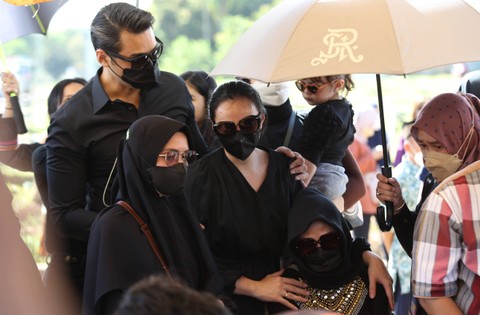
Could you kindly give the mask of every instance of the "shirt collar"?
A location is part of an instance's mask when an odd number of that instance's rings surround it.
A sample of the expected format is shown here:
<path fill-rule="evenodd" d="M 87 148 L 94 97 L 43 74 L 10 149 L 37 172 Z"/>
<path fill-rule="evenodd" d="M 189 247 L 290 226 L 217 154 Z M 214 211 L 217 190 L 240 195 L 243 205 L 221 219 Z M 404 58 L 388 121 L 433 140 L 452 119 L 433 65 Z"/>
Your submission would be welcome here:
<path fill-rule="evenodd" d="M 100 82 L 100 76 L 103 70 L 103 67 L 100 67 L 96 75 L 93 79 L 92 85 L 93 107 L 94 112 L 95 114 L 107 104 L 110 102 L 109 98 Z"/>

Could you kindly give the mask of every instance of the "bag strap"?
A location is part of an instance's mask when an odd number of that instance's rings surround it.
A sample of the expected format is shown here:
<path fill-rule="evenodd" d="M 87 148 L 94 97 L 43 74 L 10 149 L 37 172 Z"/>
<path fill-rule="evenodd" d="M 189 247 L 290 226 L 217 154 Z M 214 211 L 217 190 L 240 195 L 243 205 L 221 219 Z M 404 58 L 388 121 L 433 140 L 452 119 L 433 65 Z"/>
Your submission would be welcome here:
<path fill-rule="evenodd" d="M 292 110 L 292 112 L 289 119 L 289 123 L 288 127 L 284 140 L 283 146 L 288 147 L 288 146 L 290 142 L 293 131 L 294 124 L 295 120 L 296 112 Z"/>
<path fill-rule="evenodd" d="M 168 269 L 164 259 L 158 247 L 148 226 L 135 211 L 127 202 L 121 200 L 117 202 L 117 203 L 132 215 L 139 224 L 141 229 L 145 235 L 156 256 L 160 262 L 167 276 L 172 280 L 173 280 L 171 275 Z"/>

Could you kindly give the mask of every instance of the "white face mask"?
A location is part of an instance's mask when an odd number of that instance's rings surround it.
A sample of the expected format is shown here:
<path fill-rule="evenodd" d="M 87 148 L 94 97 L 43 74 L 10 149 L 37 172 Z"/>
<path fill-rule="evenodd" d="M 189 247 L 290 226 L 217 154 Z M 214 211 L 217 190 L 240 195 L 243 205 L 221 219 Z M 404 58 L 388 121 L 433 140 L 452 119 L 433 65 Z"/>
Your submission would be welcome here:
<path fill-rule="evenodd" d="M 263 104 L 267 106 L 278 106 L 282 105 L 287 101 L 289 92 L 288 85 L 285 83 L 272 83 L 268 85 L 265 83 L 259 82 L 255 82 L 250 85 L 256 89 L 259 94 Z"/>

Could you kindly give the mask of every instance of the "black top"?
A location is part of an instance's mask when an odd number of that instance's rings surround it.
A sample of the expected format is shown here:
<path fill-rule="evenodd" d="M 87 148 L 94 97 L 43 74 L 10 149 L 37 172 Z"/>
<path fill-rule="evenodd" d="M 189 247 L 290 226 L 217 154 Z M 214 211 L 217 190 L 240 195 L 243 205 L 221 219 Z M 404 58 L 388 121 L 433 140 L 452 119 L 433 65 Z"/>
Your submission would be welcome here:
<path fill-rule="evenodd" d="M 167 72 L 157 72 L 157 85 L 150 89 L 141 91 L 139 110 L 134 105 L 118 100 L 110 100 L 101 85 L 99 79 L 102 69 L 101 67 L 95 77 L 54 114 L 49 129 L 49 135 L 47 141 L 47 176 L 50 189 L 49 196 L 53 221 L 56 227 L 63 231 L 64 236 L 86 242 L 88 238 L 90 227 L 97 213 L 105 206 L 102 201 L 102 196 L 115 160 L 118 145 L 130 124 L 140 117 L 155 114 L 168 116 L 186 124 L 191 128 L 194 135 L 195 150 L 204 153 L 206 148 L 194 120 L 194 110 L 190 96 L 183 80 L 177 76 Z M 81 248 L 70 249 L 73 254 L 85 254 L 86 245 Z M 110 202 L 109 188 L 107 189 L 105 201 Z"/>
<path fill-rule="evenodd" d="M 305 120 L 302 136 L 299 147 L 299 153 L 305 158 L 316 165 L 320 163 L 328 163 L 342 166 L 342 160 L 346 153 L 348 147 L 353 141 L 355 130 L 353 123 L 353 112 L 352 105 L 344 98 L 340 100 L 334 100 L 321 104 L 315 106 L 310 112 Z"/>
<path fill-rule="evenodd" d="M 399 213 L 394 216 L 393 221 L 393 226 L 397 237 L 400 243 L 407 254 L 411 257 L 413 246 L 413 238 L 415 223 L 419 212 L 423 204 L 429 195 L 434 189 L 438 184 L 435 180 L 432 174 L 429 173 L 424 180 L 420 202 L 417 205 L 414 212 L 410 211 L 406 204 L 401 208 Z"/>
<path fill-rule="evenodd" d="M 259 280 L 269 274 L 279 270 L 279 261 L 286 238 L 286 228 L 288 212 L 294 196 L 302 187 L 289 172 L 289 159 L 282 154 L 266 149 L 269 155 L 267 176 L 257 193 L 253 190 L 241 173 L 226 156 L 223 149 L 218 149 L 195 163 L 189 168 L 185 191 L 191 202 L 192 207 L 200 222 L 206 226 L 204 231 L 216 262 L 226 285 L 226 293 L 238 305 L 238 314 L 263 314 L 264 303 L 252 298 L 233 294 L 236 280 L 242 275 L 250 279 Z"/>
<path fill-rule="evenodd" d="M 295 118 L 292 133 L 288 147 L 294 151 L 297 151 L 302 134 L 304 117 L 298 113 L 294 113 L 289 98 L 285 103 L 279 106 L 265 106 L 267 113 L 267 124 L 259 143 L 261 145 L 274 150 L 280 146 L 283 146 L 285 138 L 289 125 L 290 118 L 293 112 Z"/>
<path fill-rule="evenodd" d="M 362 307 L 358 314 L 389 314 L 389 306 L 385 291 L 381 285 L 377 285 L 377 293 L 373 300 L 368 297 L 368 283 L 367 267 L 363 262 L 361 255 L 365 249 L 366 243 L 363 239 L 352 240 L 349 227 L 346 221 L 333 203 L 316 189 L 306 188 L 299 193 L 296 197 L 288 218 L 288 237 L 285 250 L 287 257 L 293 264 L 285 270 L 283 276 L 302 280 L 307 282 L 310 288 L 328 290 L 336 290 L 360 277 L 367 287 L 363 289 L 364 299 L 361 299 Z M 304 262 L 304 258 L 298 256 L 292 248 L 292 242 L 307 230 L 311 223 L 316 220 L 320 220 L 328 224 L 342 236 L 342 246 L 339 250 L 343 257 L 343 261 L 331 270 L 320 273 L 312 270 Z M 308 309 L 308 304 L 298 303 L 298 307 Z M 332 311 L 341 311 L 338 309 L 328 309 Z M 277 311 L 280 306 L 276 305 Z M 314 295 L 309 297 L 315 299 Z"/>
<path fill-rule="evenodd" d="M 153 115 L 137 120 L 129 130 L 129 138 L 120 145 L 117 165 L 119 192 L 116 199 L 128 202 L 136 212 L 148 226 L 172 276 L 177 277 L 193 288 L 217 293 L 221 287 L 221 281 L 206 241 L 198 223 L 194 218 L 183 193 L 168 197 L 160 197 L 151 184 L 147 169 L 154 166 L 158 155 L 174 133 L 180 131 L 189 134 L 186 126 L 174 120 L 159 116 Z M 88 249 L 84 293 L 84 314 L 112 314 L 117 305 L 122 294 L 134 283 L 149 275 L 164 272 L 162 267 L 139 224 L 130 213 L 120 206 L 116 205 L 102 211 L 94 221 L 88 245 Z"/>

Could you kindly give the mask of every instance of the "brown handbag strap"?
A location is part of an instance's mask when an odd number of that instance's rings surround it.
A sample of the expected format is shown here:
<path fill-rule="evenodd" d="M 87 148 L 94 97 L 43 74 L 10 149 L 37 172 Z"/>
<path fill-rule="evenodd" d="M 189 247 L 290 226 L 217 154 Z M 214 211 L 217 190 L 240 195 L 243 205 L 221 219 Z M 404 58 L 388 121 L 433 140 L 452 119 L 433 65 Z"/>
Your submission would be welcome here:
<path fill-rule="evenodd" d="M 173 279 L 168 269 L 164 259 L 158 247 L 148 226 L 135 211 L 127 202 L 121 200 L 116 203 L 129 212 L 135 219 L 139 224 L 141 229 L 144 233 L 146 237 L 156 256 L 160 262 L 165 272 L 170 279 Z"/>

